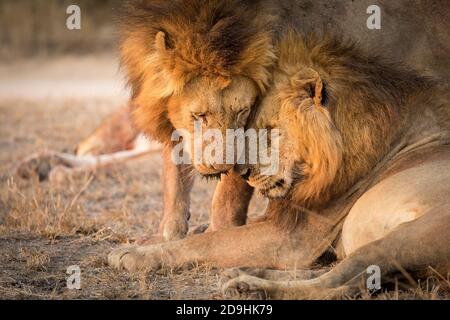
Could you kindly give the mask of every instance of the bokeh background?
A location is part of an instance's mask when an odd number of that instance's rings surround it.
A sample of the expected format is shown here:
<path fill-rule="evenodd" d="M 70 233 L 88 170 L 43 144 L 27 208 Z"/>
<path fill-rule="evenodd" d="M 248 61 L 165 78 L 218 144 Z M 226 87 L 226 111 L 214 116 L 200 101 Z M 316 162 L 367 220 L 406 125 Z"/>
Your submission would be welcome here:
<path fill-rule="evenodd" d="M 121 2 L 116 0 L 80 0 L 76 1 L 70 0 L 22 0 L 18 1 L 12 0 L 1 0 L 0 5 L 0 57 L 4 59 L 28 58 L 36 55 L 77 54 L 95 53 L 116 50 L 115 40 L 117 35 L 114 25 L 115 9 Z M 72 31 L 66 28 L 66 8 L 72 4 L 78 4 L 82 9 L 82 30 Z"/>

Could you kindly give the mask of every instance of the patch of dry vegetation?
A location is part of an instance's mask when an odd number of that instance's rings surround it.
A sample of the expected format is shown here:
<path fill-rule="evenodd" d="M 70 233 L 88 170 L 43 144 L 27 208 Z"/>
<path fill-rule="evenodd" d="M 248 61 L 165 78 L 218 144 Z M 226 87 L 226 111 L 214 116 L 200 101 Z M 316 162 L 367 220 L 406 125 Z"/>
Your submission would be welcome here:
<path fill-rule="evenodd" d="M 51 189 L 43 189 L 35 180 L 34 187 L 27 190 L 21 191 L 12 177 L 7 183 L 7 188 L 3 189 L 1 195 L 2 207 L 6 209 L 2 218 L 2 224 L 0 227 L 0 231 L 19 232 L 34 234 L 48 238 L 55 238 L 60 236 L 80 234 L 88 236 L 94 234 L 98 231 L 98 227 L 95 221 L 86 215 L 82 208 L 77 203 L 79 198 L 93 180 L 92 176 L 77 194 L 73 195 L 72 200 L 68 202 L 64 201 L 61 195 L 56 193 Z"/>
<path fill-rule="evenodd" d="M 19 255 L 25 262 L 26 268 L 33 270 L 42 271 L 46 271 L 48 266 L 50 262 L 50 257 L 48 253 L 42 250 L 34 248 L 21 248 L 19 251 Z"/>

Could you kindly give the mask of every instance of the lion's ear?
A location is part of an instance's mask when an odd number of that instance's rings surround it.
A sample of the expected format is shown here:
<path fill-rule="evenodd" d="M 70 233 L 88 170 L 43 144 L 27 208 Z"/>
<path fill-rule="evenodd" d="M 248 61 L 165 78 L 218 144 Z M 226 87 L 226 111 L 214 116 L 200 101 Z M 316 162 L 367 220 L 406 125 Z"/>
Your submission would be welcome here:
<path fill-rule="evenodd" d="M 323 81 L 319 74 L 317 72 L 317 77 L 315 83 L 314 98 L 314 103 L 317 107 L 322 106 L 323 94 L 324 86 Z"/>
<path fill-rule="evenodd" d="M 303 90 L 309 93 L 311 98 L 313 99 L 314 103 L 317 107 L 322 106 L 322 102 L 324 93 L 324 86 L 323 81 L 321 77 L 318 72 L 310 68 L 304 68 L 296 74 L 295 79 L 295 83 L 298 89 Z"/>
<path fill-rule="evenodd" d="M 156 34 L 155 39 L 155 46 L 156 50 L 160 53 L 165 53 L 171 47 L 170 44 L 170 40 L 168 36 L 165 32 L 161 31 L 160 31 Z"/>

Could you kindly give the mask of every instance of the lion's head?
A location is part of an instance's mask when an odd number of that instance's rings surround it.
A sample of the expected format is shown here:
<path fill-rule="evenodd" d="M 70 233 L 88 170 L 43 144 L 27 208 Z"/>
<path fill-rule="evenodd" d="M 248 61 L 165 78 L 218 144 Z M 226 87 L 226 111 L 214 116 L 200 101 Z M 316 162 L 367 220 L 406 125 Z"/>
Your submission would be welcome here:
<path fill-rule="evenodd" d="M 137 127 L 151 137 L 169 145 L 174 129 L 187 130 L 193 138 L 195 120 L 201 120 L 203 129 L 219 129 L 222 133 L 227 129 L 243 128 L 253 106 L 268 87 L 271 75 L 270 69 L 274 59 L 270 29 L 268 25 L 270 18 L 265 18 L 256 7 L 258 2 L 230 0 L 177 0 L 173 1 L 153 0 L 128 1 L 122 25 L 122 41 L 121 50 L 122 58 L 133 92 L 134 117 Z M 205 159 L 200 163 L 194 163 L 200 173 L 209 175 L 226 171 L 233 166 L 215 162 L 211 159 Z"/>
<path fill-rule="evenodd" d="M 252 166 L 244 165 L 239 168 L 249 183 L 264 195 L 270 198 L 284 198 L 289 194 L 299 196 L 306 202 L 313 201 L 320 197 L 321 193 L 331 184 L 335 177 L 342 160 L 342 138 L 332 121 L 329 111 L 323 105 L 324 84 L 321 76 L 314 70 L 303 65 L 293 74 L 278 74 L 277 83 L 261 103 L 259 112 L 251 124 L 254 128 L 259 129 L 279 130 L 279 134 L 275 136 L 279 147 L 277 154 L 279 161 L 278 171 L 269 174 L 265 174 L 264 166 L 259 163 Z M 267 135 L 270 139 L 273 135 Z"/>
<path fill-rule="evenodd" d="M 428 82 L 414 73 L 367 54 L 355 47 L 353 43 L 337 38 L 306 38 L 289 31 L 281 40 L 277 48 L 278 58 L 273 77 L 273 84 L 265 97 L 261 102 L 254 118 L 249 121 L 249 126 L 258 129 L 279 129 L 279 169 L 275 174 L 269 175 L 262 173 L 263 166 L 259 163 L 252 165 L 247 164 L 239 166 L 239 170 L 251 185 L 268 197 L 289 199 L 303 208 L 319 208 L 327 205 L 328 201 L 340 195 L 371 171 L 401 137 L 402 133 L 409 128 L 405 126 L 408 112 L 405 107 L 409 100 L 411 92 L 419 92 Z"/>

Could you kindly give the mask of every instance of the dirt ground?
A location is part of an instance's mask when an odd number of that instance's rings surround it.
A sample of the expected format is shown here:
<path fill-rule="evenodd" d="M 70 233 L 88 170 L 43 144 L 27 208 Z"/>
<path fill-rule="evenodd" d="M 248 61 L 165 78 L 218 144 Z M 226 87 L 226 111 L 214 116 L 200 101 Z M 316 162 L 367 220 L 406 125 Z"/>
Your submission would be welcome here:
<path fill-rule="evenodd" d="M 156 233 L 162 214 L 161 161 L 159 153 L 124 165 L 117 165 L 109 170 L 72 176 L 59 183 L 39 182 L 37 178 L 27 181 L 13 176 L 14 166 L 27 155 L 45 149 L 71 152 L 81 138 L 86 137 L 106 115 L 126 102 L 127 91 L 116 85 L 121 81 L 113 58 L 72 60 L 65 58 L 51 63 L 42 61 L 22 63 L 20 71 L 12 66 L 0 66 L 0 299 L 223 299 L 218 287 L 220 271 L 204 265 L 196 266 L 189 270 L 165 270 L 156 274 L 142 274 L 132 275 L 112 269 L 106 263 L 106 257 L 111 248 L 130 242 L 139 235 Z M 449 279 L 438 282 L 432 281 L 419 288 L 403 291 L 399 289 L 379 295 L 378 299 L 448 299 Z M 192 227 L 207 222 L 214 182 L 197 179 L 192 195 Z M 67 267 L 78 265 L 81 270 L 81 290 L 69 290 L 66 285 Z M 261 197 L 256 197 L 251 204 L 251 215 L 262 213 L 266 203 Z M 371 298 L 363 294 L 360 298 Z M 97 92 L 95 84 L 100 84 Z"/>
<path fill-rule="evenodd" d="M 26 62 L 0 67 L 0 299 L 135 299 L 210 299 L 221 298 L 218 289 L 218 271 L 205 266 L 199 266 L 184 272 L 168 270 L 156 275 L 131 275 L 111 269 L 105 263 L 107 254 L 113 247 L 130 242 L 137 236 L 156 233 L 162 214 L 162 190 L 160 180 L 162 161 L 159 153 L 102 171 L 72 176 L 59 183 L 39 182 L 37 178 L 27 181 L 13 176 L 14 169 L 18 162 L 33 153 L 46 149 L 71 152 L 79 141 L 90 134 L 104 117 L 126 102 L 127 93 L 119 85 L 120 75 L 112 57 L 75 59 L 66 57 L 53 62 L 43 61 Z M 192 227 L 206 222 L 215 183 L 198 178 L 192 194 Z M 67 268 L 73 265 L 81 266 L 82 290 L 66 289 Z M 262 212 L 265 202 L 261 197 L 252 204 L 252 212 Z"/>

